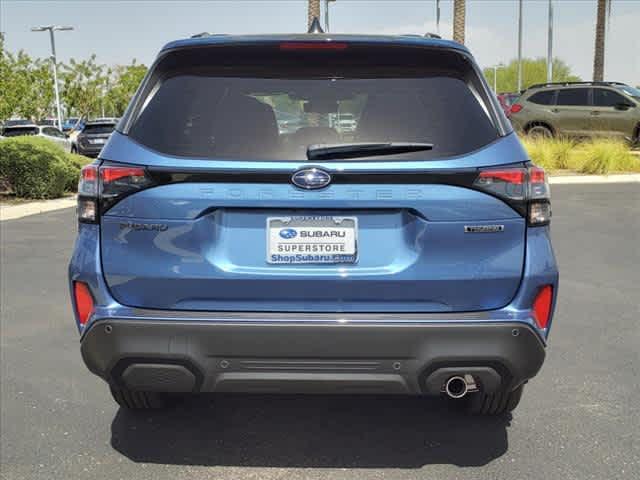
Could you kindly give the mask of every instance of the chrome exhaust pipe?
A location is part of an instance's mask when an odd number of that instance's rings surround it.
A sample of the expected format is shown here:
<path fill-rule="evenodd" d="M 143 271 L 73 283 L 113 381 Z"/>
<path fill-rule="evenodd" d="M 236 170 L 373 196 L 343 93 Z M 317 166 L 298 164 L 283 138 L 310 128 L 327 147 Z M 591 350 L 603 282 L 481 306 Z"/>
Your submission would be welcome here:
<path fill-rule="evenodd" d="M 463 398 L 467 393 L 478 391 L 478 388 L 472 375 L 467 375 L 461 376 L 457 375 L 449 378 L 445 384 L 444 389 L 445 392 L 450 398 L 457 399 Z"/>

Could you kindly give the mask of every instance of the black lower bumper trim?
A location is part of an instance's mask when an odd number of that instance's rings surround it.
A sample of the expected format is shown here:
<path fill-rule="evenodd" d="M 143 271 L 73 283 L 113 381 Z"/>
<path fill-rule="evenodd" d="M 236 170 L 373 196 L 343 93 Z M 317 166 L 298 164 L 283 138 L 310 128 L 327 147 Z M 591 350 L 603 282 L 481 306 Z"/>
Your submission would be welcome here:
<path fill-rule="evenodd" d="M 514 388 L 536 375 L 545 357 L 544 345 L 534 330 L 526 324 L 475 322 L 408 324 L 378 323 L 336 324 L 282 323 L 223 323 L 188 321 L 105 319 L 93 323 L 83 337 L 81 348 L 83 358 L 89 369 L 109 382 L 122 385 L 135 390 L 166 391 L 203 391 L 327 393 L 388 393 L 439 394 L 442 373 L 475 372 L 488 389 L 501 387 Z"/>

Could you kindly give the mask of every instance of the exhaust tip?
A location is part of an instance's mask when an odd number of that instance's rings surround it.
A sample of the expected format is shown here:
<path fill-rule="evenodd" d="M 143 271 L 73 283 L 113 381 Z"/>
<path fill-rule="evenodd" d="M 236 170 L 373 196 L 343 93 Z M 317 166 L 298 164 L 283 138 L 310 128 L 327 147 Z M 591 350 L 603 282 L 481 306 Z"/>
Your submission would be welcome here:
<path fill-rule="evenodd" d="M 446 381 L 445 387 L 445 391 L 447 395 L 451 398 L 458 399 L 464 397 L 468 392 L 468 388 L 466 380 L 461 376 L 453 376 Z"/>

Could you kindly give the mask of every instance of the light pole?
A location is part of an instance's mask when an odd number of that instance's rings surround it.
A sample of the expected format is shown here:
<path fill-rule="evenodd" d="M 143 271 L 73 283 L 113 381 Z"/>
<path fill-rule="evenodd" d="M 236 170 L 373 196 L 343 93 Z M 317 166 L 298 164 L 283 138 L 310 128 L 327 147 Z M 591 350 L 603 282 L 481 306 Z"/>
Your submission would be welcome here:
<path fill-rule="evenodd" d="M 497 74 L 498 68 L 501 68 L 505 66 L 503 65 L 505 64 L 501 63 L 497 65 L 495 65 L 492 67 L 494 71 L 494 91 L 496 94 L 498 93 L 497 88 Z"/>
<path fill-rule="evenodd" d="M 549 0 L 548 7 L 548 41 L 547 64 L 547 83 L 551 83 L 553 80 L 553 0 Z"/>
<path fill-rule="evenodd" d="M 440 7 L 440 0 L 436 0 L 436 32 L 439 36 L 440 34 L 440 18 L 441 14 Z"/>
<path fill-rule="evenodd" d="M 57 73 L 57 63 L 55 46 L 54 31 L 68 31 L 73 30 L 73 27 L 69 26 L 47 25 L 49 26 L 32 27 L 31 32 L 39 32 L 48 31 L 50 35 L 51 51 L 52 52 L 51 59 L 53 68 L 54 86 L 55 97 L 57 113 L 58 128 L 62 130 L 62 118 L 58 84 Z"/>
<path fill-rule="evenodd" d="M 328 33 L 329 31 L 329 6 L 330 2 L 334 2 L 337 0 L 325 0 L 325 13 L 324 11 L 325 17 L 325 32 Z"/>
<path fill-rule="evenodd" d="M 522 59 L 523 25 L 523 0 L 519 0 L 518 21 L 518 64 L 517 87 L 517 91 L 518 93 L 522 91 Z"/>

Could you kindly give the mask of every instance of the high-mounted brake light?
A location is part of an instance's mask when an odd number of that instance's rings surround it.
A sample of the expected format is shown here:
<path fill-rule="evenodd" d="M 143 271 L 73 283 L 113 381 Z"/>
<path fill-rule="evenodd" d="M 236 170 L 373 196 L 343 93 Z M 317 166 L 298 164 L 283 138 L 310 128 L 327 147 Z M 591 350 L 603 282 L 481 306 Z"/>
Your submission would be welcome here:
<path fill-rule="evenodd" d="M 534 318 L 538 326 L 542 329 L 547 328 L 550 320 L 552 302 L 553 298 L 553 287 L 550 285 L 546 285 L 540 289 L 533 303 L 533 310 Z"/>
<path fill-rule="evenodd" d="M 73 283 L 76 315 L 81 326 L 85 326 L 94 309 L 94 301 L 87 284 L 85 283 L 77 281 Z"/>
<path fill-rule="evenodd" d="M 479 173 L 474 183 L 474 187 L 501 198 L 526 217 L 530 226 L 548 225 L 551 216 L 550 197 L 550 192 L 545 171 L 538 167 L 532 166 L 527 168 L 523 167 L 487 169 Z"/>
<path fill-rule="evenodd" d="M 155 184 L 147 174 L 143 167 L 110 165 L 99 166 L 91 165 L 82 168 L 78 191 L 78 220 L 85 223 L 93 223 L 97 222 L 99 214 L 105 212 L 118 201 L 130 194 L 149 187 Z"/>
<path fill-rule="evenodd" d="M 348 43 L 332 42 L 284 42 L 279 45 L 280 50 L 285 51 L 298 51 L 321 50 L 327 51 L 330 50 L 344 50 L 348 48 Z"/>

